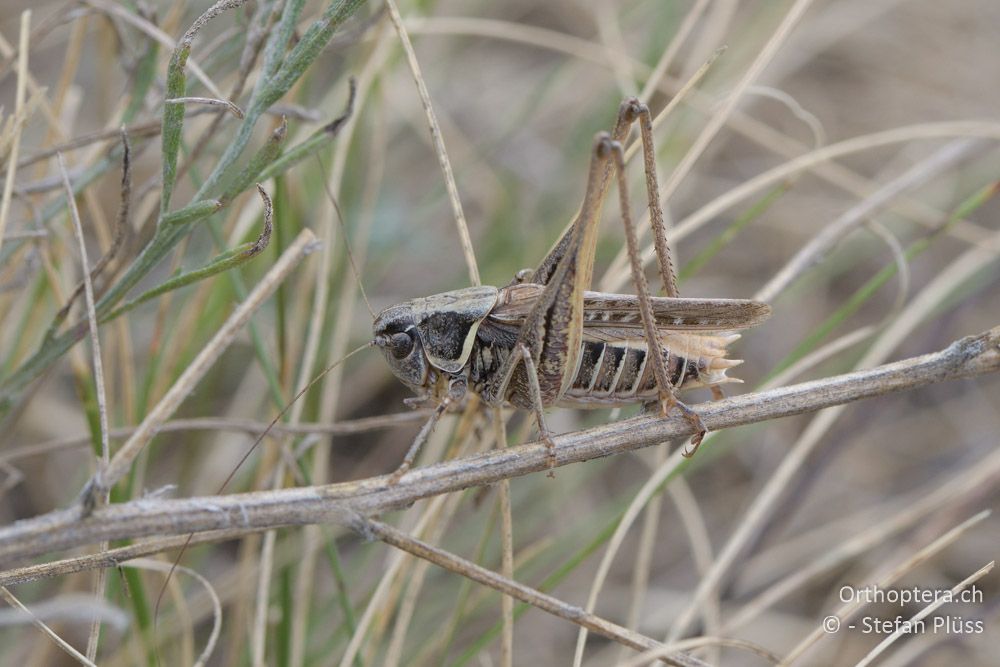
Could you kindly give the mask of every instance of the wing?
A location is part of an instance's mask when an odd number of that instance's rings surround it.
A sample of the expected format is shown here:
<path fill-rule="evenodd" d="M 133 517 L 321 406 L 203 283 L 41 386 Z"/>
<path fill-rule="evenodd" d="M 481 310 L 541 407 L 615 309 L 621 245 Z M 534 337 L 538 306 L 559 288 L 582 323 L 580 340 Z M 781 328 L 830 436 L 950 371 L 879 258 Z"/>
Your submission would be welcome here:
<path fill-rule="evenodd" d="M 768 304 L 752 300 L 650 297 L 657 329 L 693 331 L 724 331 L 750 328 L 759 324 L 770 316 L 772 310 Z M 586 291 L 584 295 L 584 313 L 583 324 L 585 328 L 634 329 L 643 328 L 637 296 Z M 490 314 L 489 318 L 503 323 L 518 324 L 528 313 L 544 286 L 530 283 L 510 285 L 502 290 L 497 305 Z"/>
<path fill-rule="evenodd" d="M 743 299 L 682 298 L 650 297 L 656 329 L 696 331 L 723 331 L 749 328 L 758 325 L 771 315 L 770 305 L 761 302 Z M 584 296 L 584 327 L 642 328 L 638 296 L 588 292 Z"/>

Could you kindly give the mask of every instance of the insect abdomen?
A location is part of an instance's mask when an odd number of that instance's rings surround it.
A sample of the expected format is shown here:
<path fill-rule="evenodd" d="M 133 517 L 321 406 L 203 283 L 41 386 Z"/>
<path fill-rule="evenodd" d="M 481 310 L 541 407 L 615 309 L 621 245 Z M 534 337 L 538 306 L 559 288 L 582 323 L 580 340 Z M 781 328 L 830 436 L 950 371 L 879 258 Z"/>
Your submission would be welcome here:
<path fill-rule="evenodd" d="M 563 397 L 563 402 L 573 404 L 616 404 L 640 402 L 657 399 L 657 387 L 653 362 L 650 358 L 647 342 L 641 339 L 614 341 L 584 340 L 579 361 L 572 385 Z M 725 358 L 725 345 L 732 340 L 731 336 L 682 336 L 676 342 L 680 343 L 673 351 L 669 345 L 662 345 L 659 349 L 665 361 L 670 383 L 679 389 L 738 381 L 725 375 L 725 370 L 742 362 Z"/>

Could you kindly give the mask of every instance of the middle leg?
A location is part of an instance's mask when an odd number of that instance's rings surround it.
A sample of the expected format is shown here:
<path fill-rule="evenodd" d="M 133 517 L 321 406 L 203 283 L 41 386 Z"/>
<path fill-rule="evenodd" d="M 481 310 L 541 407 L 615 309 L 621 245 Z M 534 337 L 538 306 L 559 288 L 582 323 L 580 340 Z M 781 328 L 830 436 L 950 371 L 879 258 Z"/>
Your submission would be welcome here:
<path fill-rule="evenodd" d="M 524 364 L 532 407 L 535 414 L 540 439 L 544 442 L 547 448 L 548 469 L 547 476 L 551 478 L 555 476 L 553 472 L 557 462 L 554 441 L 545 421 L 542 397 L 537 371 L 530 352 L 526 346 L 520 344 L 519 352 Z"/>

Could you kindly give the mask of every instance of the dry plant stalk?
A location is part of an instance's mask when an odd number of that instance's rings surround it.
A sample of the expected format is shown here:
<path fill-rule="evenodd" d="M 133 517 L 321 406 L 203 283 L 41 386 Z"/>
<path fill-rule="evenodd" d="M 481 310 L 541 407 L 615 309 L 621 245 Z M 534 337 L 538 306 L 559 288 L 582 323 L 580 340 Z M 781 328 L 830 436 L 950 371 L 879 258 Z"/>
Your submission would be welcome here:
<path fill-rule="evenodd" d="M 384 523 L 355 517 L 350 526 L 363 535 L 376 539 L 480 583 L 556 616 L 572 622 L 611 639 L 631 648 L 645 651 L 663 648 L 662 644 L 629 629 L 603 619 L 580 608 L 512 580 L 425 542 L 419 541 Z M 707 663 L 683 653 L 662 656 L 662 660 L 669 664 L 681 667 L 707 667 Z"/>
<path fill-rule="evenodd" d="M 96 504 L 98 496 L 106 493 L 127 473 L 135 459 L 146 445 L 151 441 L 159 427 L 167 420 L 231 343 L 256 310 L 266 301 L 282 281 L 296 268 L 303 257 L 312 251 L 316 243 L 315 235 L 308 229 L 304 229 L 250 294 L 234 311 L 208 344 L 185 370 L 166 394 L 149 413 L 139 427 L 117 451 L 112 459 L 101 467 L 84 490 L 84 507 L 91 507 Z M 267 244 L 271 231 L 271 202 L 262 187 L 258 185 L 258 191 L 263 199 L 265 212 L 264 230 L 259 238 L 244 254 L 258 254 Z"/>
<path fill-rule="evenodd" d="M 505 515 L 503 565 L 499 575 L 459 560 L 433 546 L 419 543 L 411 535 L 435 542 L 416 531 L 405 534 L 368 518 L 422 499 L 441 496 L 473 485 L 505 484 L 514 477 L 545 469 L 549 461 L 541 441 L 505 450 L 455 459 L 413 471 L 393 487 L 382 477 L 341 484 L 272 491 L 176 500 L 149 498 L 97 509 L 92 516 L 81 518 L 80 506 L 36 517 L 0 529 L 0 568 L 39 553 L 87 544 L 95 545 L 118 536 L 166 535 L 141 544 L 0 572 L 0 586 L 78 571 L 116 566 L 125 561 L 179 547 L 190 530 L 198 531 L 190 541 L 197 543 L 228 540 L 285 525 L 318 524 L 329 520 L 436 563 L 453 572 L 550 611 L 601 633 L 603 620 L 580 609 L 538 595 L 513 580 L 509 509 Z M 960 135 L 999 137 L 996 123 L 950 122 L 902 127 L 812 150 L 794 145 L 793 139 L 737 111 L 737 103 L 763 67 L 767 66 L 811 0 L 798 0 L 732 94 L 711 110 L 711 123 L 694 142 L 695 146 L 663 190 L 672 191 L 686 178 L 710 141 L 724 128 L 749 136 L 758 143 L 769 131 L 781 141 L 764 142 L 768 149 L 794 158 L 710 202 L 683 221 L 675 242 L 708 220 L 711 214 L 782 180 L 810 170 L 845 190 L 868 193 L 872 184 L 839 164 L 826 164 L 830 159 L 918 138 Z M 997 346 L 1000 330 L 994 329 L 979 336 L 962 339 L 941 352 L 851 374 L 697 406 L 698 416 L 713 430 L 815 410 L 871 396 L 917 387 L 933 382 L 997 371 L 1000 365 Z M 669 66 L 701 14 L 713 3 L 696 0 L 670 48 L 664 51 L 655 67 L 629 57 L 620 46 L 621 35 L 611 34 L 607 46 L 559 32 L 495 20 L 442 18 L 401 21 L 394 2 L 387 3 L 430 120 L 432 141 L 446 175 L 446 186 L 459 226 L 459 234 L 474 282 L 478 283 L 474 257 L 438 124 L 406 33 L 468 33 L 502 37 L 565 53 L 606 66 L 611 61 L 621 79 L 644 81 L 644 99 L 656 90 L 676 92 L 679 83 L 668 79 Z M 678 418 L 662 421 L 654 417 L 642 417 L 552 438 L 555 466 L 619 453 L 691 434 L 692 425 Z M 102 431 L 102 435 L 128 433 L 142 440 L 167 430 L 190 428 L 226 428 L 261 433 L 267 424 L 231 419 L 199 419 L 164 421 L 170 415 L 165 412 L 148 424 Z M 634 664 L 675 651 L 714 644 L 737 645 L 721 637 L 728 628 L 713 633 L 709 623 L 705 636 L 667 645 L 642 636 L 629 637 L 627 629 L 603 626 L 603 634 L 630 647 L 649 649 L 649 653 L 635 658 Z M 894 182 L 876 194 L 888 194 L 880 202 L 877 195 L 863 202 L 867 209 L 884 207 L 906 210 L 923 223 L 935 223 L 940 216 L 927 204 L 910 199 L 904 191 L 891 192 Z M 187 67 L 204 82 L 209 97 L 176 96 L 166 103 L 212 105 L 207 109 L 189 109 L 184 117 L 215 111 L 231 102 L 191 59 Z M 178 43 L 144 19 L 105 0 L 88 0 L 87 4 L 111 14 L 173 49 Z M 275 433 L 349 433 L 374 425 L 375 420 L 366 419 L 328 425 L 282 424 L 275 427 Z M 503 610 L 505 626 L 500 652 L 502 662 L 510 660 L 511 598 L 506 596 Z M 961 219 L 954 229 L 957 237 L 978 242 L 986 231 Z M 292 627 L 302 634 L 310 631 L 309 596 L 305 596 L 303 619 L 296 610 Z M 65 148 L 114 137 L 115 129 L 61 144 Z M 20 169 L 60 149 L 56 147 L 10 162 Z M 852 227 L 871 211 L 856 206 L 843 216 Z M 158 134 L 160 123 L 136 123 L 136 136 Z M 0 212 L 0 243 L 40 232 L 18 232 L 20 236 L 3 234 L 7 216 Z M 300 565 L 297 584 L 305 584 L 307 592 L 313 570 Z M 703 93 L 694 92 L 692 106 L 705 109 L 712 100 Z M 30 77 L 18 74 L 18 106 L 23 105 L 23 78 L 32 92 Z M 823 254 L 813 249 L 826 239 L 822 237 L 802 250 L 807 259 Z M 257 595 L 265 604 L 270 600 L 269 589 L 261 585 Z M 394 422 L 420 417 L 418 412 L 395 416 Z M 326 285 L 327 272 L 319 271 L 317 285 Z M 371 57 L 373 72 L 381 68 L 380 57 Z M 8 451 L 0 463 L 10 460 L 21 451 Z M 701 664 L 678 656 L 675 664 Z M 262 641 L 267 628 L 262 625 L 255 638 Z M 323 468 L 328 460 L 317 458 L 314 467 Z M 710 51 L 717 42 L 708 39 L 703 45 Z M 130 468 L 130 461 L 122 461 L 121 474 Z M 670 101 L 672 106 L 686 95 L 678 94 Z M 28 52 L 22 47 L 19 69 Z M 640 148 L 637 140 L 625 156 Z M 646 248 L 645 259 L 653 257 L 652 248 Z M 406 627 L 398 638 L 402 648 Z M 291 664 L 299 664 L 293 649 Z M 980 327 L 968 327 L 959 331 L 975 331 Z M 214 127 L 224 118 L 219 112 Z M 315 349 L 302 358 L 312 359 Z M 35 182 L 25 192 L 34 193 Z M 305 452 L 305 442 L 295 455 Z M 316 290 L 317 300 L 326 293 Z M 274 106 L 260 113 L 275 112 Z"/>
<path fill-rule="evenodd" d="M 635 649 L 674 665 L 695 666 L 706 664 L 688 654 L 668 651 L 691 647 L 683 643 L 672 648 L 418 540 L 365 516 L 411 504 L 414 500 L 547 468 L 548 452 L 543 442 L 518 447 L 498 450 L 417 470 L 398 484 L 390 484 L 384 477 L 343 484 L 185 500 L 144 500 L 96 509 L 92 516 L 81 519 L 79 507 L 20 522 L 0 532 L 0 557 L 6 562 L 48 551 L 119 538 L 220 530 L 201 536 L 223 539 L 265 528 L 330 521 L 352 528 L 369 539 L 375 538 Z M 1000 331 L 999 327 L 979 335 L 963 338 L 942 351 L 854 373 L 738 397 L 699 406 L 699 414 L 711 429 L 777 418 L 940 381 L 991 372 L 1000 368 Z M 656 443 L 690 433 L 694 428 L 682 416 L 665 421 L 655 417 L 641 417 L 557 438 L 557 461 L 562 465 Z M 0 586 L 92 567 L 109 567 L 156 549 L 176 547 L 179 539 L 160 540 L 153 549 L 138 544 L 107 554 L 68 560 L 64 565 L 36 566 L 0 573 Z M 749 643 L 738 647 L 764 655 L 766 651 Z"/>
<path fill-rule="evenodd" d="M 84 519 L 82 506 L 48 513 L 0 529 L 0 561 L 8 566 L 30 557 L 108 540 L 238 529 L 251 530 L 326 522 L 349 525 L 355 515 L 370 516 L 412 505 L 417 500 L 549 469 L 549 453 L 545 442 L 532 443 L 443 462 L 414 470 L 395 485 L 385 476 L 323 486 L 173 500 L 146 499 L 100 508 Z M 962 338 L 941 351 L 842 375 L 701 404 L 695 407 L 707 428 L 717 430 L 820 410 L 824 408 L 939 382 L 991 373 L 1000 369 L 1000 326 L 981 334 Z M 682 415 L 666 419 L 656 416 L 641 416 L 576 432 L 553 436 L 557 467 L 654 445 L 693 434 L 694 428 Z"/>

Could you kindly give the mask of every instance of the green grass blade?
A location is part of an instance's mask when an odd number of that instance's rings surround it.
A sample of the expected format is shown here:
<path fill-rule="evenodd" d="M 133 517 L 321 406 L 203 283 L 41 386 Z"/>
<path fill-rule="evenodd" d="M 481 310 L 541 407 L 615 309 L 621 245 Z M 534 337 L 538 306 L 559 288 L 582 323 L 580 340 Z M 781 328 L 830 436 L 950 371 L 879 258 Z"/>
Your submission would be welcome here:
<path fill-rule="evenodd" d="M 856 312 L 876 294 L 899 271 L 896 262 L 884 267 L 851 295 L 843 304 L 812 331 L 783 359 L 779 362 L 765 378 L 765 382 L 778 375 L 815 349 L 829 334 Z M 984 204 L 1000 190 L 1000 182 L 995 182 L 983 187 L 961 202 L 947 218 L 943 224 L 911 243 L 904 252 L 905 261 L 910 262 L 929 248 L 933 242 L 945 234 L 958 220 L 962 219 Z"/>
<path fill-rule="evenodd" d="M 220 200 L 211 199 L 196 201 L 182 208 L 171 212 L 165 215 L 161 220 L 162 223 L 168 225 L 179 225 L 193 222 L 212 215 L 223 207 L 223 203 Z"/>
<path fill-rule="evenodd" d="M 176 179 L 177 160 L 181 142 L 185 113 L 185 107 L 181 104 L 164 104 L 161 137 L 161 158 L 162 184 L 160 210 L 161 218 L 167 214 Z M 166 99 L 184 97 L 186 89 L 186 78 L 185 67 L 190 51 L 190 44 L 179 44 L 172 55 L 167 72 Z"/>
<path fill-rule="evenodd" d="M 773 188 L 733 222 L 727 229 L 713 239 L 711 243 L 687 263 L 678 274 L 678 282 L 683 282 L 691 277 L 701 269 L 724 247 L 732 242 L 742 229 L 765 213 L 780 197 L 788 191 L 790 184 L 784 183 Z"/>
<path fill-rule="evenodd" d="M 230 184 L 225 188 L 221 198 L 223 202 L 228 202 L 257 182 L 266 180 L 260 177 L 262 171 L 280 156 L 283 144 L 287 134 L 287 123 L 283 117 L 277 128 L 272 132 L 264 146 L 258 150 L 247 165 L 240 170 L 238 174 L 230 179 Z"/>
<path fill-rule="evenodd" d="M 265 230 L 255 242 L 242 244 L 233 249 L 219 254 L 203 267 L 178 275 L 143 293 L 134 299 L 129 301 L 100 319 L 101 324 L 109 321 L 160 295 L 200 281 L 238 266 L 258 255 L 267 245 L 270 233 L 270 229 L 266 225 Z"/>

